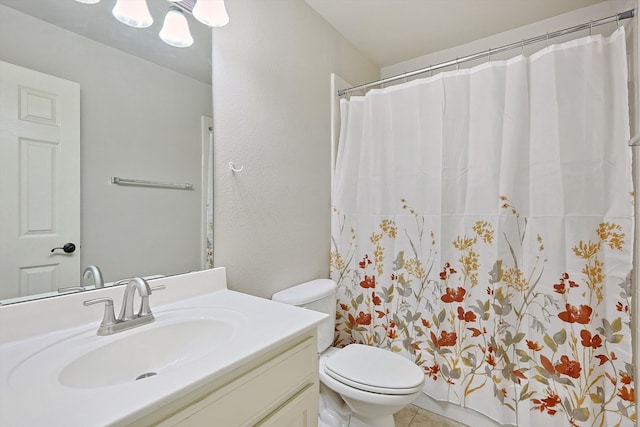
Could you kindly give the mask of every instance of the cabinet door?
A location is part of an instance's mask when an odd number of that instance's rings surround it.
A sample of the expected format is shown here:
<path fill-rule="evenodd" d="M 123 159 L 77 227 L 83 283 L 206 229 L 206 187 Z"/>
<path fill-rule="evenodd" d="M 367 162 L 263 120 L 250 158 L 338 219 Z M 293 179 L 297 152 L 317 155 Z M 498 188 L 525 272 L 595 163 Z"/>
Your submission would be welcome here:
<path fill-rule="evenodd" d="M 318 423 L 317 413 L 318 401 L 317 384 L 310 385 L 271 414 L 256 425 L 258 427 L 317 427 Z"/>
<path fill-rule="evenodd" d="M 158 427 L 244 427 L 256 425 L 256 421 L 264 420 L 297 399 L 304 393 L 314 395 L 315 406 L 307 405 L 311 409 L 315 408 L 314 414 L 317 418 L 318 392 L 318 375 L 316 337 L 312 336 L 222 387 L 157 424 Z M 290 424 L 294 425 L 314 426 L 317 424 Z M 284 427 L 280 423 L 270 424 L 271 426 Z"/>

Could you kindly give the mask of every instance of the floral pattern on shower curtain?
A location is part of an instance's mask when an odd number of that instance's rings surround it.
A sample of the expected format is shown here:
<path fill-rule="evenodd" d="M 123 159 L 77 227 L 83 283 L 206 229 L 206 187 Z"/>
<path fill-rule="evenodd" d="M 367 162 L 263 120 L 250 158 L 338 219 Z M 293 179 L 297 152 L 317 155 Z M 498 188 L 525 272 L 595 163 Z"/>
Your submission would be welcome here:
<path fill-rule="evenodd" d="M 427 378 L 423 392 L 435 399 L 452 402 L 477 411 L 501 423 L 522 426 L 633 426 L 636 420 L 631 338 L 632 255 L 634 226 L 628 115 L 625 33 L 623 27 L 608 38 L 593 36 L 549 47 L 531 56 L 486 64 L 472 69 L 445 73 L 343 100 L 340 142 L 333 193 L 331 276 L 339 285 L 335 345 L 360 342 L 400 353 L 422 367 Z"/>

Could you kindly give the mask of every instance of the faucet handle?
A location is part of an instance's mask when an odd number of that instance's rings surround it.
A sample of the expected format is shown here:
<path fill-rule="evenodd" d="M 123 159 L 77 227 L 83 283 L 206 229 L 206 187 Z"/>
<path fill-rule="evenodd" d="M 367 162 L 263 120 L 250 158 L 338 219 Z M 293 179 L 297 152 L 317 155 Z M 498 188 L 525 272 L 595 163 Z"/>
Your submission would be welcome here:
<path fill-rule="evenodd" d="M 82 305 L 87 306 L 92 305 L 105 302 L 105 305 L 109 305 L 113 306 L 113 299 L 109 297 L 100 297 L 102 298 L 97 298 L 84 301 Z"/>
<path fill-rule="evenodd" d="M 114 326 L 117 322 L 115 317 L 113 299 L 106 297 L 102 298 L 98 298 L 87 300 L 83 302 L 84 306 L 87 306 L 100 303 L 105 303 L 103 318 L 99 328 Z"/>

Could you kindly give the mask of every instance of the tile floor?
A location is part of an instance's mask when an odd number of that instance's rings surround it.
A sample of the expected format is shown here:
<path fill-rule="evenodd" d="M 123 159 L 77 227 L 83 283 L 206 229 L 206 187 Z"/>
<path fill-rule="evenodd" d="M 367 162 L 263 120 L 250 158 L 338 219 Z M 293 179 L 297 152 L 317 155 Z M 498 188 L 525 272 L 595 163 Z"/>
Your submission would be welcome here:
<path fill-rule="evenodd" d="M 431 412 L 427 411 L 412 405 L 411 405 L 393 415 L 396 423 L 396 427 L 469 427 L 464 424 L 459 423 Z"/>

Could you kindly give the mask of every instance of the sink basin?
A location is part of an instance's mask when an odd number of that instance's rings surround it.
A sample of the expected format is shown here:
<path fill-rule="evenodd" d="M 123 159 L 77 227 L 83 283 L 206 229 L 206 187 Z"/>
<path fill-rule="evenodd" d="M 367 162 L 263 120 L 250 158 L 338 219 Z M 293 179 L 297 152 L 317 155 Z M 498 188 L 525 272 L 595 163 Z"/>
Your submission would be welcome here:
<path fill-rule="evenodd" d="M 232 325 L 216 320 L 203 319 L 178 322 L 147 330 L 142 327 L 135 333 L 117 340 L 84 354 L 64 367 L 59 374 L 59 380 L 62 385 L 80 388 L 91 388 L 109 386 L 154 376 L 174 367 L 180 366 L 215 350 L 217 346 L 226 344 L 232 334 Z"/>
<path fill-rule="evenodd" d="M 182 309 L 155 314 L 156 320 L 152 323 L 130 330 L 108 336 L 96 336 L 94 330 L 84 332 L 61 341 L 34 354 L 12 372 L 10 382 L 23 382 L 33 364 L 47 363 L 56 367 L 54 373 L 59 384 L 67 387 L 85 389 L 100 388 L 149 379 L 182 367 L 208 356 L 214 357 L 217 349 L 230 344 L 237 332 L 246 323 L 243 315 L 236 311 L 217 308 Z"/>

